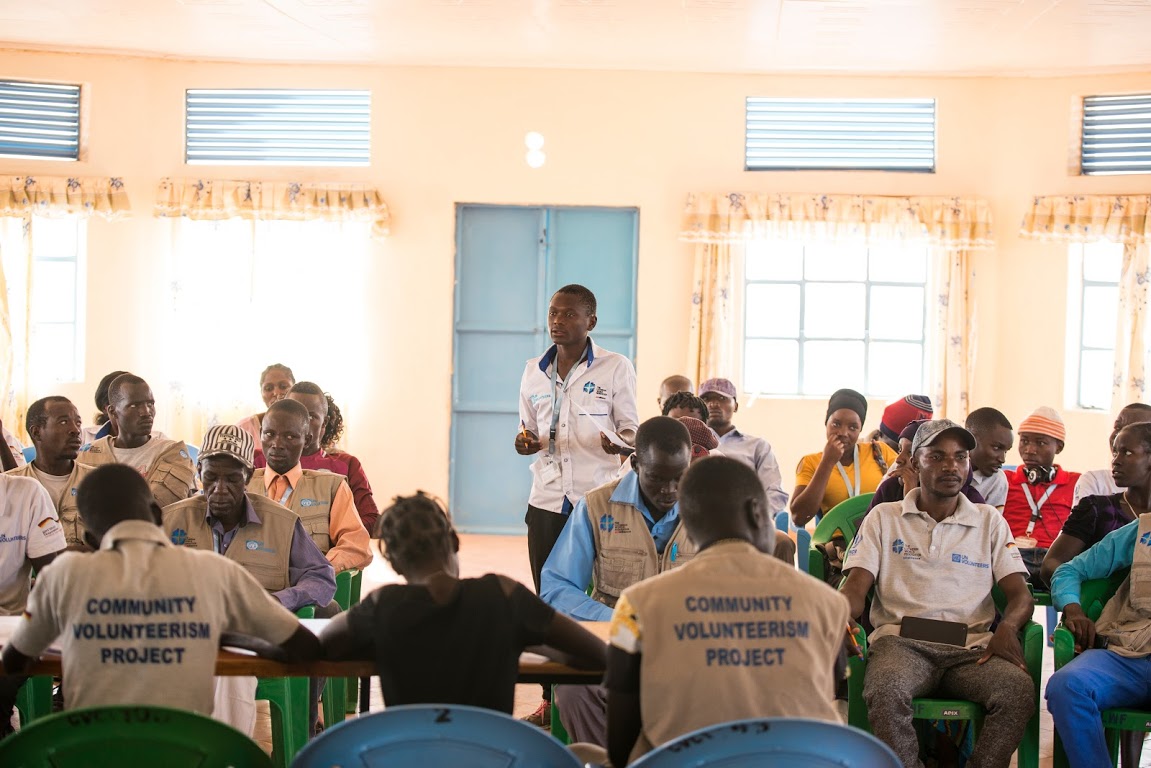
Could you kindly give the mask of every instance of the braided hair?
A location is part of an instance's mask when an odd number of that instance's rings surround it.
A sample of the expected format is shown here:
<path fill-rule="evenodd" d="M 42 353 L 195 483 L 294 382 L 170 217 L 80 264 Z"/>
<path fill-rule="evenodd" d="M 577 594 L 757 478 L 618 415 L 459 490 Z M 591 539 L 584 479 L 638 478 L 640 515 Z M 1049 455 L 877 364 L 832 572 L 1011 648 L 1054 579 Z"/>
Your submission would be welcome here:
<path fill-rule="evenodd" d="M 709 417 L 709 413 L 705 402 L 690 391 L 681 391 L 673 394 L 664 401 L 662 409 L 662 415 L 667 416 L 671 410 L 676 408 L 687 409 L 692 409 L 698 412 L 698 418 L 706 424 Z"/>
<path fill-rule="evenodd" d="M 308 381 L 300 381 L 293 385 L 290 392 L 315 396 L 324 396 L 327 406 L 327 412 L 324 423 L 324 432 L 318 439 L 319 446 L 326 451 L 330 451 L 338 442 L 344 431 L 344 421 L 341 411 L 334 401 L 331 395 L 325 392 L 315 383 Z"/>
<path fill-rule="evenodd" d="M 452 536 L 453 530 L 447 511 L 436 498 L 420 490 L 410 497 L 398 496 L 394 498 L 392 504 L 382 512 L 375 526 L 375 535 L 383 544 L 385 556 L 399 573 L 411 566 L 435 560 L 448 558 L 453 550 Z"/>

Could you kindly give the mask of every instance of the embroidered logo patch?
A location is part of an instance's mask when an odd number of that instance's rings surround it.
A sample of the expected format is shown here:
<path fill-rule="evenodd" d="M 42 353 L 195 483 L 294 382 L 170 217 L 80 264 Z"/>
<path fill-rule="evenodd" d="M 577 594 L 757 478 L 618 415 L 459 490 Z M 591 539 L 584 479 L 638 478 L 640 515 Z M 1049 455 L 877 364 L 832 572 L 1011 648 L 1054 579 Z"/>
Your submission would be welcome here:
<path fill-rule="evenodd" d="M 898 554 L 902 553 L 904 547 L 904 543 L 902 539 L 896 539 L 893 543 L 891 548 L 893 553 Z"/>
<path fill-rule="evenodd" d="M 592 394 L 596 391 L 596 387 L 594 382 L 588 381 L 582 388 L 584 392 L 588 394 Z"/>
<path fill-rule="evenodd" d="M 600 517 L 599 526 L 602 532 L 610 532 L 614 529 L 615 525 L 613 516 L 609 514 L 605 514 Z"/>
<path fill-rule="evenodd" d="M 324 506 L 329 505 L 330 502 L 314 499 L 306 498 L 300 499 L 300 505 L 303 507 Z"/>
<path fill-rule="evenodd" d="M 261 542 L 254 540 L 246 540 L 245 545 L 246 549 L 250 551 L 254 551 L 260 548 Z"/>
<path fill-rule="evenodd" d="M 1141 535 L 1139 539 L 1140 543 L 1145 546 L 1151 546 L 1151 532 L 1146 532 Z"/>
<path fill-rule="evenodd" d="M 184 545 L 187 539 L 187 532 L 183 529 L 177 528 L 172 531 L 170 538 L 172 543 L 178 546 Z"/>

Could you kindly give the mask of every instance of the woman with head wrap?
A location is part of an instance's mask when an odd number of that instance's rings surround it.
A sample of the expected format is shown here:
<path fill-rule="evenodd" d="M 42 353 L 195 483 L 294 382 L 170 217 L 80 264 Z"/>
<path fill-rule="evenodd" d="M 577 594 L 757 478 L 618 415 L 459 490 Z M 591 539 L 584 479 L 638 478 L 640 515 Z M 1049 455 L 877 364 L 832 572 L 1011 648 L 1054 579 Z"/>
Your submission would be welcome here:
<path fill-rule="evenodd" d="M 876 441 L 862 444 L 858 443 L 867 412 L 867 402 L 863 395 L 851 389 L 840 389 L 829 400 L 825 421 L 827 441 L 822 451 L 804 456 L 797 467 L 796 484 L 791 503 L 791 512 L 795 525 L 803 526 L 818 513 L 825 513 L 841 502 L 862 493 L 874 492 L 897 455 L 887 444 Z"/>

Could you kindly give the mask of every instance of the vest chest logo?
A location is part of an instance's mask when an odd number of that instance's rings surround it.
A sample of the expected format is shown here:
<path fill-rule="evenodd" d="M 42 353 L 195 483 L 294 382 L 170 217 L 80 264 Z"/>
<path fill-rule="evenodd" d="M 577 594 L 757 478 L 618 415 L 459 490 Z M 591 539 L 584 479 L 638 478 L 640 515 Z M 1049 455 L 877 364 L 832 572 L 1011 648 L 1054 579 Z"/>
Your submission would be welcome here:
<path fill-rule="evenodd" d="M 605 514 L 600 517 L 599 524 L 601 531 L 610 532 L 614 530 L 615 525 L 613 516 L 609 514 Z"/>
<path fill-rule="evenodd" d="M 71 490 L 71 496 L 76 498 L 77 494 L 77 488 L 73 487 Z"/>
<path fill-rule="evenodd" d="M 179 453 L 180 456 L 185 459 L 190 459 L 189 455 L 186 451 L 182 449 Z"/>
<path fill-rule="evenodd" d="M 678 543 L 673 543 L 671 547 L 670 556 L 670 562 L 676 562 L 678 555 Z"/>
<path fill-rule="evenodd" d="M 256 551 L 268 553 L 274 553 L 277 550 L 264 546 L 264 542 L 250 539 L 245 541 L 245 548 L 249 551 Z"/>
<path fill-rule="evenodd" d="M 179 546 L 183 546 L 187 541 L 187 533 L 184 529 L 176 528 L 171 533 L 170 539 L 173 544 Z"/>
<path fill-rule="evenodd" d="M 306 498 L 302 498 L 300 501 L 300 506 L 307 508 L 317 506 L 326 506 L 330 504 L 330 502 L 321 500 Z"/>
<path fill-rule="evenodd" d="M 1140 535 L 1139 539 L 1139 543 L 1144 546 L 1148 546 L 1151 547 L 1151 531 L 1144 533 Z"/>

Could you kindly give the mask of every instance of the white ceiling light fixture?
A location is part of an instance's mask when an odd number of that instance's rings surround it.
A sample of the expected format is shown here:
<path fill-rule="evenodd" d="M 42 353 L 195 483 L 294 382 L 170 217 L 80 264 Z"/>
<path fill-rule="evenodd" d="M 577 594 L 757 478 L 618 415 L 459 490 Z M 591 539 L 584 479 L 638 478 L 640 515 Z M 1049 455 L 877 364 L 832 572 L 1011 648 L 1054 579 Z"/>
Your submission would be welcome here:
<path fill-rule="evenodd" d="M 541 133 L 534 131 L 530 131 L 525 136 L 525 145 L 528 150 L 525 157 L 526 162 L 528 166 L 534 169 L 538 169 L 544 165 L 546 161 L 546 155 L 543 151 L 543 147 L 545 142 L 544 137 Z"/>

